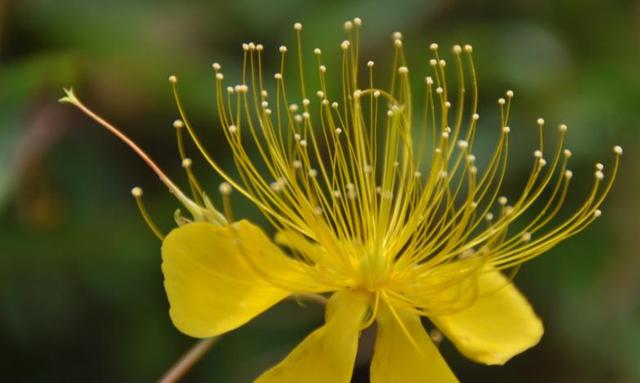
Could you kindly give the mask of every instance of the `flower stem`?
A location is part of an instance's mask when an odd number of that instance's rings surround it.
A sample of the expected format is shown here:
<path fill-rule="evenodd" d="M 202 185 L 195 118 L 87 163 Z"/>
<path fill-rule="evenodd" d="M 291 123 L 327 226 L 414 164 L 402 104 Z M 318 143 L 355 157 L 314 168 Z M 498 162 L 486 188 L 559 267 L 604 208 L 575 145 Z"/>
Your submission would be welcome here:
<path fill-rule="evenodd" d="M 172 383 L 179 382 L 189 371 L 210 349 L 217 341 L 220 337 L 211 337 L 199 341 L 194 345 L 159 379 L 158 383 Z"/>

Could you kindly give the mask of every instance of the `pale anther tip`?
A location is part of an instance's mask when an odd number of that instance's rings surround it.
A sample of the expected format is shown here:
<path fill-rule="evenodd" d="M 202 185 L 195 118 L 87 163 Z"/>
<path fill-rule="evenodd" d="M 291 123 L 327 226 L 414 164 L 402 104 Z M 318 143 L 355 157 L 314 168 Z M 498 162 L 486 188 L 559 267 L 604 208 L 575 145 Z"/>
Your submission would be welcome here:
<path fill-rule="evenodd" d="M 143 194 L 143 189 L 140 187 L 136 186 L 131 189 L 131 193 L 133 197 L 138 198 L 142 196 Z"/>
<path fill-rule="evenodd" d="M 219 185 L 219 192 L 224 195 L 227 195 L 231 193 L 232 189 L 231 185 L 227 182 L 221 182 Z"/>
<path fill-rule="evenodd" d="M 621 155 L 623 154 L 623 150 L 621 146 L 617 145 L 613 148 L 614 153 L 619 154 L 617 155 Z"/>
<path fill-rule="evenodd" d="M 407 74 L 409 71 L 407 67 L 406 66 L 402 66 L 398 68 L 398 73 L 401 74 Z"/>
<path fill-rule="evenodd" d="M 462 47 L 459 45 L 454 45 L 453 48 L 453 52 L 456 54 L 460 54 L 462 51 Z"/>
<path fill-rule="evenodd" d="M 595 217 L 600 217 L 602 215 L 602 211 L 599 209 L 594 210 L 594 213 L 593 213 Z"/>
<path fill-rule="evenodd" d="M 174 75 L 170 75 L 168 79 L 170 83 L 174 84 L 177 83 L 177 77 Z"/>
<path fill-rule="evenodd" d="M 568 128 L 566 124 L 560 124 L 559 127 L 559 131 L 562 132 L 566 132 Z"/>
<path fill-rule="evenodd" d="M 506 91 L 506 95 L 509 99 L 510 98 L 514 97 L 514 92 L 512 90 L 508 90 Z"/>
<path fill-rule="evenodd" d="M 181 166 L 186 169 L 187 168 L 191 167 L 192 163 L 192 160 L 189 158 L 184 158 L 181 163 Z"/>
<path fill-rule="evenodd" d="M 184 122 L 182 120 L 178 119 L 176 119 L 173 123 L 173 127 L 177 129 L 185 127 L 184 126 Z"/>
<path fill-rule="evenodd" d="M 430 50 L 434 51 L 438 49 L 438 44 L 436 43 L 431 43 L 430 46 Z"/>
<path fill-rule="evenodd" d="M 473 51 L 472 45 L 466 44 L 464 47 L 465 52 L 470 53 Z"/>
<path fill-rule="evenodd" d="M 538 118 L 537 120 L 537 124 L 540 125 L 544 125 L 545 121 L 543 118 Z"/>
<path fill-rule="evenodd" d="M 360 17 L 356 17 L 353 19 L 353 23 L 357 26 L 361 26 L 362 24 L 362 19 Z"/>
<path fill-rule="evenodd" d="M 215 62 L 212 64 L 212 68 L 217 71 L 221 69 L 221 65 L 219 63 Z"/>
<path fill-rule="evenodd" d="M 296 22 L 295 24 L 294 22 L 294 30 L 298 31 L 302 30 L 302 24 L 300 22 Z"/>

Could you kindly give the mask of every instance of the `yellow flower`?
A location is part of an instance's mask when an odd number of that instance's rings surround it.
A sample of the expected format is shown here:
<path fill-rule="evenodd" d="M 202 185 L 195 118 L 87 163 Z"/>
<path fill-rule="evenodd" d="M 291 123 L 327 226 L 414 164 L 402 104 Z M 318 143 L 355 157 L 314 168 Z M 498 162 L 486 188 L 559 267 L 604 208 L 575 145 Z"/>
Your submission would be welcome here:
<path fill-rule="evenodd" d="M 243 44 L 244 60 L 240 84 L 226 87 L 220 64 L 214 63 L 218 114 L 224 135 L 230 147 L 238 176 L 234 179 L 212 158 L 187 120 L 177 92 L 177 77 L 169 77 L 182 119 L 175 122 L 182 164 L 187 170 L 193 197 L 188 197 L 125 135 L 89 110 L 69 91 L 63 101 L 72 103 L 124 140 L 148 163 L 191 214 L 191 218 L 176 214 L 179 225 L 164 238 L 141 205 L 141 188 L 133 191 L 147 220 L 162 240 L 162 265 L 172 321 L 180 331 L 197 338 L 213 337 L 235 329 L 292 294 L 322 294 L 328 296 L 324 325 L 307 336 L 284 360 L 260 376 L 256 382 L 350 382 L 360 332 L 374 323 L 378 325 L 371 371 L 371 382 L 457 382 L 420 320 L 426 316 L 466 357 L 483 364 L 503 364 L 513 356 L 537 344 L 543 333 L 542 323 L 511 281 L 519 266 L 584 229 L 601 214 L 599 207 L 613 184 L 622 149 L 616 145 L 611 173 L 605 183 L 603 164 L 596 164 L 593 188 L 575 212 L 552 225 L 565 200 L 572 173 L 567 167 L 571 152 L 565 148 L 566 125 L 559 125 L 557 148 L 548 151 L 543 142 L 544 120 L 537 119 L 539 138 L 526 184 L 511 202 L 500 193 L 507 167 L 510 128 L 508 123 L 513 91 L 499 99 L 499 127 L 485 133 L 498 135 L 497 147 L 479 171 L 473 149 L 478 122 L 478 93 L 471 46 L 453 46 L 452 66 L 441 57 L 436 43 L 431 45 L 432 55 L 421 101 L 414 104 L 401 34 L 395 32 L 392 82 L 386 89 L 375 86 L 373 61 L 363 64 L 359 46 L 361 19 L 345 22 L 348 39 L 341 43 L 341 70 L 330 71 L 323 63 L 321 49 L 314 49 L 318 89 L 311 92 L 303 63 L 301 24 L 295 23 L 297 53 L 293 72 L 286 68 L 288 47 L 280 46 L 281 65 L 273 80 L 262 71 L 263 45 L 251 43 Z M 183 145 L 182 132 L 185 128 L 208 163 L 226 180 L 221 186 L 224 215 L 215 208 L 194 177 Z M 246 219 L 232 222 L 229 198 L 232 188 L 260 209 L 276 230 L 274 240 Z M 451 66 L 456 73 L 456 92 L 448 90 L 446 71 Z M 330 76 L 342 78 L 335 94 Z M 298 89 L 284 85 L 289 76 Z"/>

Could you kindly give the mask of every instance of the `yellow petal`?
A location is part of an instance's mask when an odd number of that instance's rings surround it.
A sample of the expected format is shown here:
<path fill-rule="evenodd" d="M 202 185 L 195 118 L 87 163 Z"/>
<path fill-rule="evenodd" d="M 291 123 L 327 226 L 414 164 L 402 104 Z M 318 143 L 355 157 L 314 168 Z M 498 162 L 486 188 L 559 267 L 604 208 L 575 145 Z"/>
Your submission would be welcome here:
<path fill-rule="evenodd" d="M 543 326 L 526 299 L 506 277 L 498 271 L 487 271 L 479 274 L 478 287 L 478 298 L 470 307 L 453 314 L 442 316 L 437 316 L 430 318 L 433 322 L 456 346 L 460 352 L 472 360 L 489 365 L 502 365 L 514 356 L 535 345 L 539 342 L 543 333 Z"/>
<path fill-rule="evenodd" d="M 333 294 L 327 305 L 325 325 L 316 330 L 308 336 L 282 361 L 259 377 L 255 383 L 348 383 L 351 379 L 363 317 L 367 309 L 369 300 L 367 296 L 345 291 L 340 291 Z"/>
<path fill-rule="evenodd" d="M 278 275 L 278 282 L 284 283 L 299 279 L 299 263 L 283 254 L 258 227 L 246 221 L 241 221 L 231 225 L 222 227 L 202 222 L 185 225 L 172 231 L 163 242 L 162 249 L 164 284 L 170 305 L 170 316 L 175 326 L 185 334 L 195 337 L 211 337 L 237 328 L 289 295 L 290 291 L 279 284 L 275 286 L 268 277 Z"/>
<path fill-rule="evenodd" d="M 436 382 L 440 383 L 459 382 L 427 334 L 419 318 L 416 314 L 406 311 L 395 310 L 396 318 L 386 304 L 382 304 L 379 309 L 377 321 L 378 325 L 374 355 L 371 367 L 371 383 L 411 383 Z"/>

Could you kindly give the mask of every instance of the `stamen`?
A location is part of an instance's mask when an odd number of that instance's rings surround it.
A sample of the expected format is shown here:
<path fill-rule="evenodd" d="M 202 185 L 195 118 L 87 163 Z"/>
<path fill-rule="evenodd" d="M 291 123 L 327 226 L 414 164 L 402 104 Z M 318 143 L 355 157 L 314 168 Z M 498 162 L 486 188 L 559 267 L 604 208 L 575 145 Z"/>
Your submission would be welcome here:
<path fill-rule="evenodd" d="M 164 240 L 164 236 L 158 227 L 152 219 L 149 214 L 142 200 L 143 192 L 142 188 L 136 186 L 136 187 L 132 188 L 131 193 L 134 198 L 135 198 L 137 206 L 142 216 L 146 223 L 149 228 L 158 239 L 162 241 Z"/>

